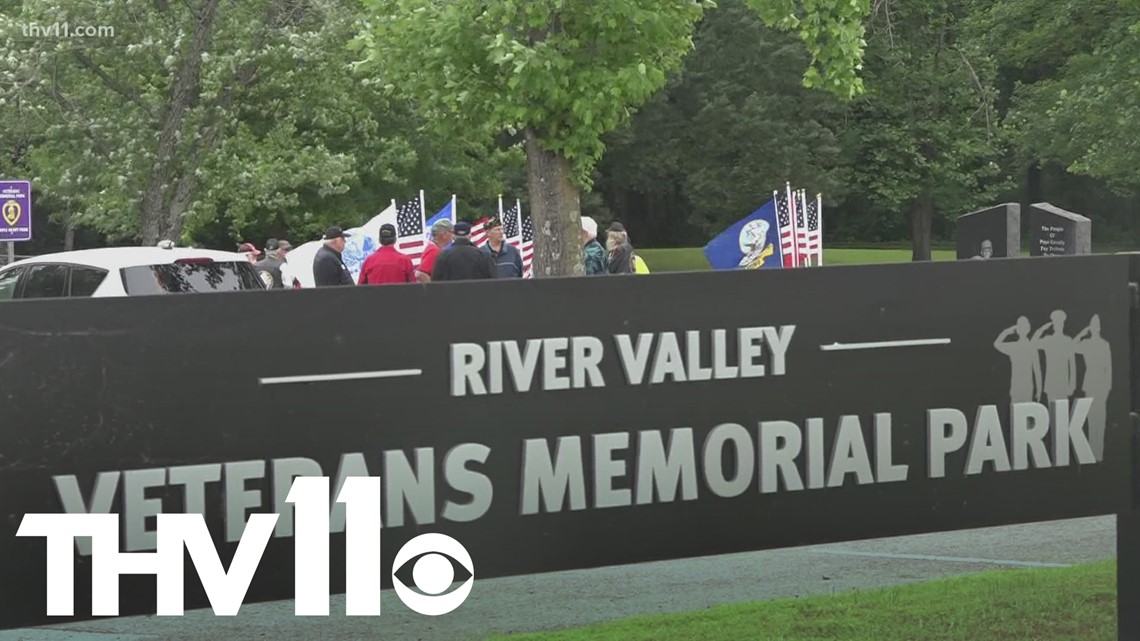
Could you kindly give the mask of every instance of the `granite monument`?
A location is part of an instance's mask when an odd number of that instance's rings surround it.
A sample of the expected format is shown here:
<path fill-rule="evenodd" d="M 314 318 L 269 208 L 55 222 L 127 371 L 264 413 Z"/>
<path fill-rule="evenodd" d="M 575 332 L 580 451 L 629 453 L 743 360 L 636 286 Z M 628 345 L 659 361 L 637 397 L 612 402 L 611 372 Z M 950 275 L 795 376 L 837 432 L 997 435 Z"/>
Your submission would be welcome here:
<path fill-rule="evenodd" d="M 1029 229 L 1030 256 L 1036 256 L 1091 254 L 1091 220 L 1084 216 L 1061 209 L 1048 203 L 1034 203 L 1030 208 Z"/>
<path fill-rule="evenodd" d="M 982 259 L 1016 257 L 1020 255 L 1020 205 L 1016 203 L 1006 203 L 996 206 L 962 215 L 957 220 L 957 259 Z"/>

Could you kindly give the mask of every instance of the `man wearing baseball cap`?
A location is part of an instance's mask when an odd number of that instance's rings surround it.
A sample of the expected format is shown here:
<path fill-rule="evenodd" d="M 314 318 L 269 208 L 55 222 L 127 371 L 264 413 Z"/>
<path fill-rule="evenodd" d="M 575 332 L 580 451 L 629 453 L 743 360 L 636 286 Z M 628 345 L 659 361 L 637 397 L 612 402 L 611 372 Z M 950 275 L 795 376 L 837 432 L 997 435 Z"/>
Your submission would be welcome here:
<path fill-rule="evenodd" d="M 421 257 L 420 265 L 415 269 L 418 282 L 430 282 L 435 263 L 440 253 L 454 238 L 454 226 L 450 220 L 442 219 L 435 222 L 431 228 L 431 239 L 426 245 Z"/>
<path fill-rule="evenodd" d="M 524 271 L 521 252 L 505 239 L 502 223 L 498 218 L 493 218 L 483 225 L 487 233 L 487 241 L 482 247 L 482 251 L 492 257 L 496 265 L 499 278 L 522 278 Z"/>
<path fill-rule="evenodd" d="M 315 287 L 321 287 L 350 285 L 355 285 L 349 270 L 343 261 L 342 255 L 346 242 L 346 238 L 351 236 L 337 226 L 330 226 L 322 238 L 323 245 L 316 253 L 313 263 L 313 272 Z"/>
<path fill-rule="evenodd" d="M 358 285 L 379 285 L 416 282 L 415 272 L 411 258 L 396 249 L 397 231 L 393 224 L 386 223 L 380 226 L 379 235 L 380 247 L 365 260 L 360 272 Z"/>
<path fill-rule="evenodd" d="M 498 269 L 492 256 L 472 243 L 470 239 L 471 224 L 463 220 L 454 225 L 454 241 L 451 247 L 441 252 L 434 265 L 432 277 L 432 282 L 497 278 Z"/>
<path fill-rule="evenodd" d="M 284 288 L 281 269 L 285 261 L 285 255 L 292 247 L 288 240 L 269 239 L 266 244 L 264 258 L 255 264 L 255 268 L 269 289 L 280 289 Z"/>

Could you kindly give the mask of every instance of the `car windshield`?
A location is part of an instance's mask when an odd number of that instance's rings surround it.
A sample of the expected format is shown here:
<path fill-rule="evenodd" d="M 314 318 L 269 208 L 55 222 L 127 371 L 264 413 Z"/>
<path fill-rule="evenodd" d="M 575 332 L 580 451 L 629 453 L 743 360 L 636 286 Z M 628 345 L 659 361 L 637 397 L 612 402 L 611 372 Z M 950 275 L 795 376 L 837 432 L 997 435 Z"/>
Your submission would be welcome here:
<path fill-rule="evenodd" d="M 247 262 L 204 262 L 190 263 L 162 264 L 122 268 L 121 272 L 126 293 L 131 296 L 157 294 L 257 290 L 264 290 L 263 286 L 251 264 Z"/>

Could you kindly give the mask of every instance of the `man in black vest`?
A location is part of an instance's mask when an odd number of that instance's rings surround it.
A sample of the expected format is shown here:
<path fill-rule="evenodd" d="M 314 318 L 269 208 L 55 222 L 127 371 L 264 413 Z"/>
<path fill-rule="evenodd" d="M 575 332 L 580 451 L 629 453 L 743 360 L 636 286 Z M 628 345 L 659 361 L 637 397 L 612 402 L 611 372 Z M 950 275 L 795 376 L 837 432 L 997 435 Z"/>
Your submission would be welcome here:
<path fill-rule="evenodd" d="M 460 221 L 454 225 L 454 240 L 452 246 L 439 254 L 432 273 L 432 282 L 497 278 L 498 269 L 494 259 L 489 253 L 474 245 L 470 239 L 471 223 Z"/>
<path fill-rule="evenodd" d="M 284 288 L 281 271 L 281 267 L 286 260 L 285 255 L 292 247 L 288 240 L 269 239 L 266 244 L 265 258 L 255 264 L 255 267 L 266 286 L 271 289 L 280 289 Z"/>

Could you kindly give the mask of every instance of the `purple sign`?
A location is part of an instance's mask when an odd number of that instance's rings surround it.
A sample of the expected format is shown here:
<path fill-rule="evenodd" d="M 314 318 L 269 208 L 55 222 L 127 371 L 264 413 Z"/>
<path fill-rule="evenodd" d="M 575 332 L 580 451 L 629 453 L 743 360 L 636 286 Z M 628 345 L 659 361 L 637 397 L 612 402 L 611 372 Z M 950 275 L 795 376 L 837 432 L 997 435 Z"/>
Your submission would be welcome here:
<path fill-rule="evenodd" d="M 18 242 L 31 241 L 32 235 L 31 186 L 30 181 L 0 181 L 0 242 Z"/>

